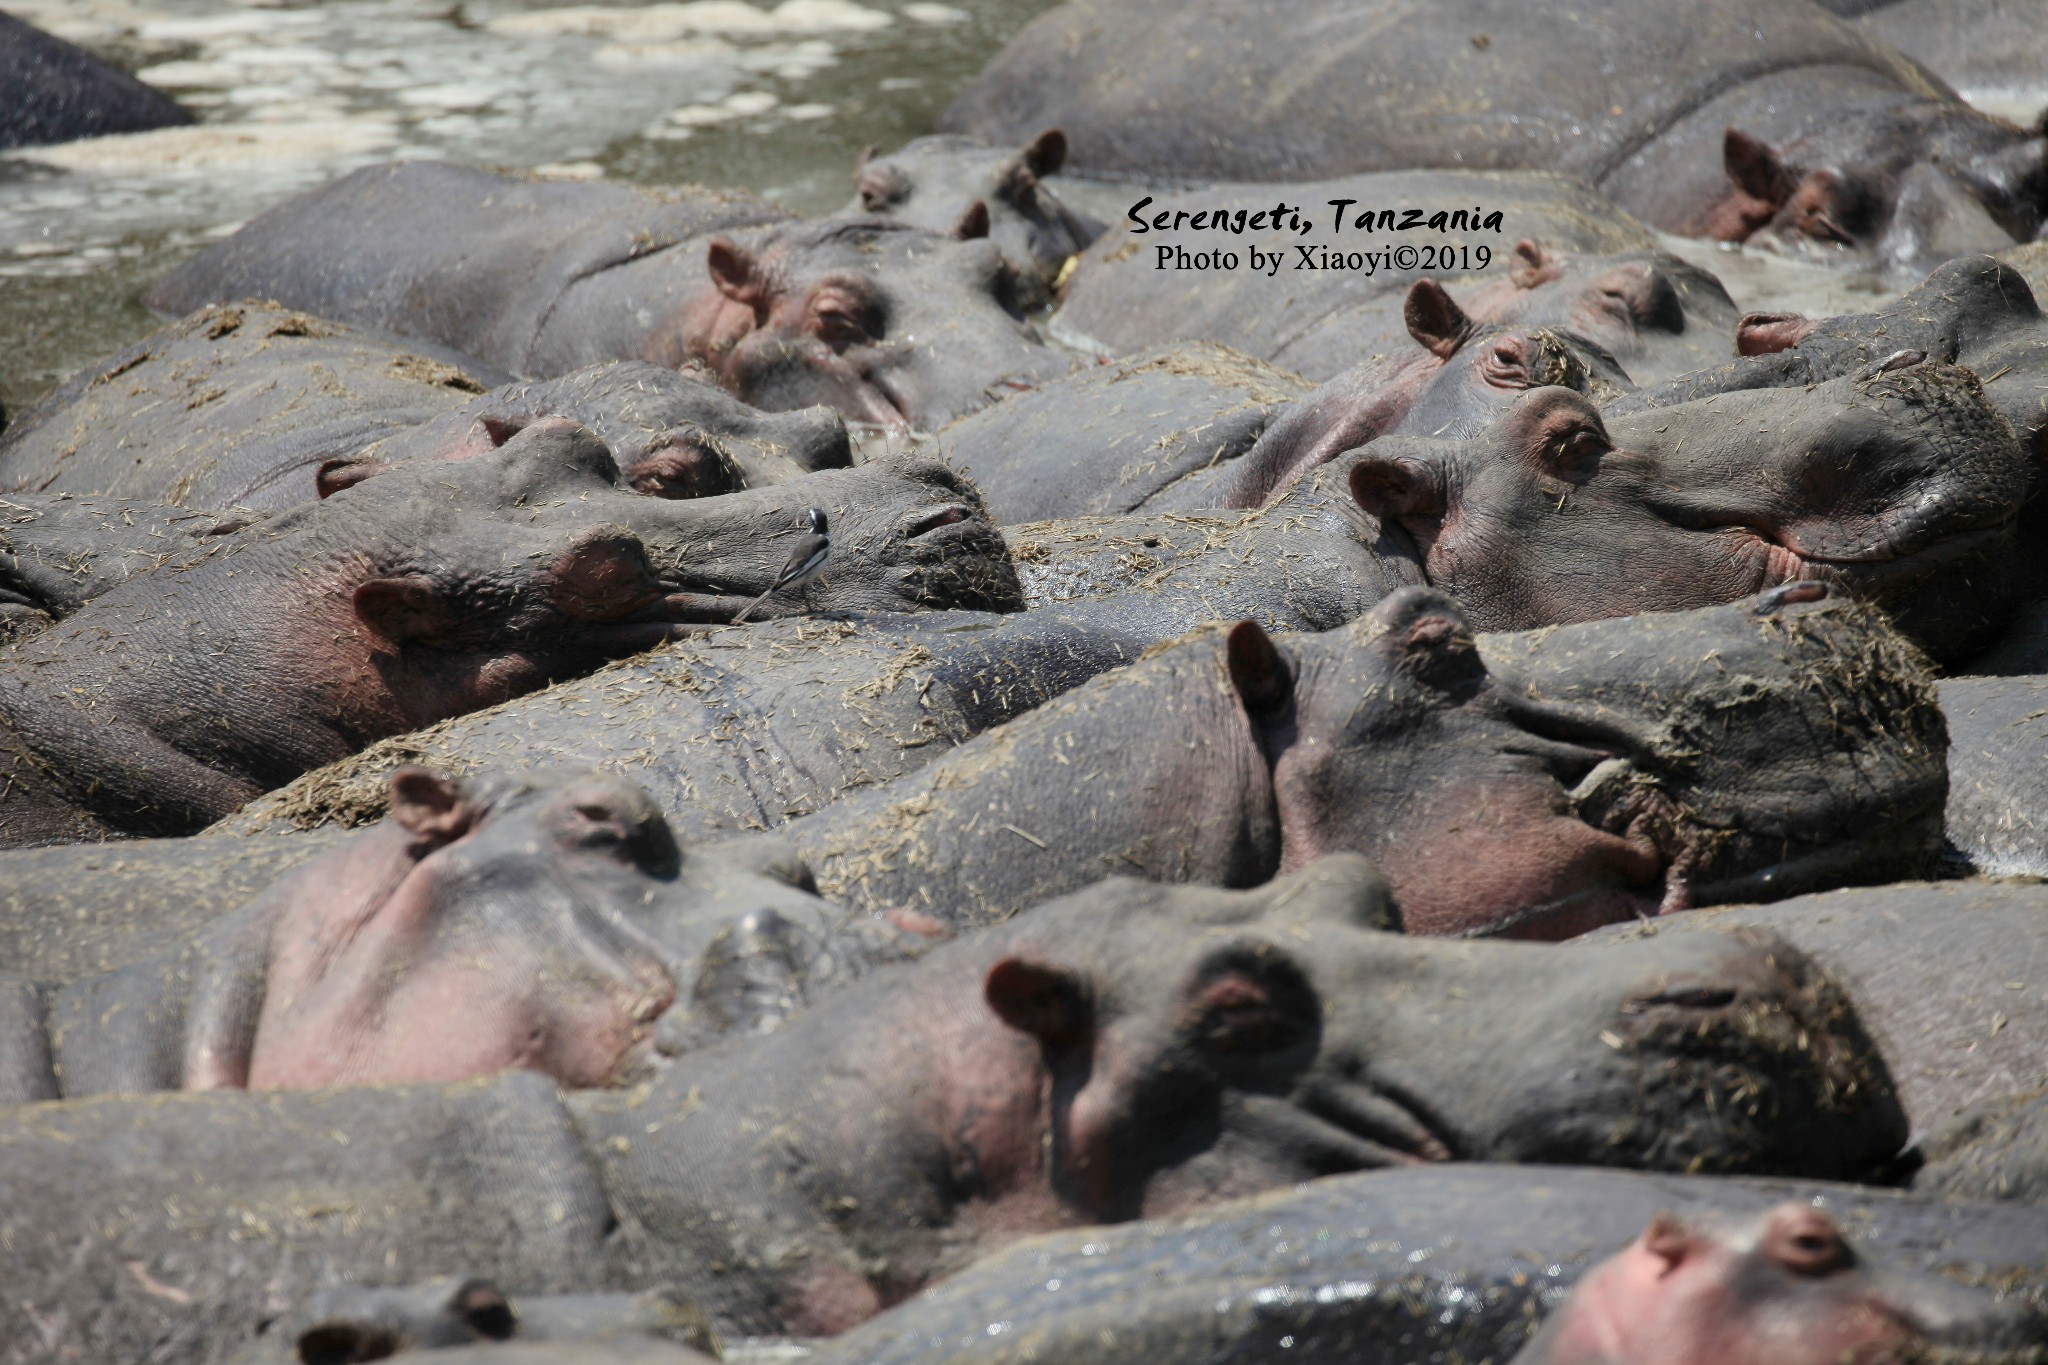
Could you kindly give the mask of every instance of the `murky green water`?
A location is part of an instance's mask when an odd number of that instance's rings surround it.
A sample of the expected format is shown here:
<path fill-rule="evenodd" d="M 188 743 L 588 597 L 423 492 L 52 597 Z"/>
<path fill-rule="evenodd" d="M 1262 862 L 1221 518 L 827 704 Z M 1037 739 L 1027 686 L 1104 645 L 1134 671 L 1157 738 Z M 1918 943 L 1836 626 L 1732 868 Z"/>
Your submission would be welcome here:
<path fill-rule="evenodd" d="M 348 168 L 396 157 L 438 156 L 481 164 L 650 183 L 697 182 L 751 188 L 807 213 L 832 211 L 850 199 L 852 159 L 869 142 L 892 147 L 925 131 L 956 89 L 1049 0 L 787 0 L 783 3 L 548 4 L 538 0 L 339 0 L 318 4 L 225 3 L 221 0 L 9 0 L 10 12 L 119 61 L 195 109 L 202 126 L 0 155 L 0 402 L 17 409 L 81 364 L 140 337 L 157 323 L 135 300 L 147 284 L 231 226 Z"/>

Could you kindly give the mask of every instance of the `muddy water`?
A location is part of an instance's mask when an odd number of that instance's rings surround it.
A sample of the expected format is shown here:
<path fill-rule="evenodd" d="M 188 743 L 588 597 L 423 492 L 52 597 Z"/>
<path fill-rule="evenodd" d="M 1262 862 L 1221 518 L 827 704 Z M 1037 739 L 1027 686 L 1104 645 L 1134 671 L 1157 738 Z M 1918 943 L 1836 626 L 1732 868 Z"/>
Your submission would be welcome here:
<path fill-rule="evenodd" d="M 356 166 L 398 157 L 445 157 L 488 165 L 648 183 L 700 182 L 751 188 L 805 212 L 831 211 L 849 201 L 852 158 L 868 142 L 893 146 L 923 132 L 959 86 L 1049 0 L 792 0 L 558 5 L 536 0 L 330 0 L 316 4 L 255 4 L 218 0 L 7 0 L 9 12 L 118 61 L 193 109 L 201 125 L 0 155 L 0 400 L 13 410 L 83 363 L 150 331 L 156 323 L 134 300 L 143 287 L 210 240 L 294 193 Z"/>

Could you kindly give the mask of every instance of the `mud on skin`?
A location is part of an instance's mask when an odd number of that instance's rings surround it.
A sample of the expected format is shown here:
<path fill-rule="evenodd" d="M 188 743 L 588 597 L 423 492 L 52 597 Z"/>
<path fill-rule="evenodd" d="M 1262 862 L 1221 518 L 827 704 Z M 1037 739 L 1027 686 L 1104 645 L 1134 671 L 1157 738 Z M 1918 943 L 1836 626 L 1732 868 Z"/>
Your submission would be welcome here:
<path fill-rule="evenodd" d="M 1938 854 L 1946 740 L 1931 688 L 1915 657 L 1869 608 L 1782 597 L 1664 621 L 1560 628 L 1527 647 L 1505 646 L 1496 676 L 1454 604 L 1434 592 L 1412 588 L 1395 593 L 1354 624 L 1320 635 L 1271 638 L 1251 623 L 1199 634 L 1088 684 L 888 785 L 849 795 L 787 827 L 828 897 L 867 907 L 906 904 L 968 924 L 986 922 L 1120 868 L 1164 880 L 1242 887 L 1340 849 L 1364 853 L 1385 864 L 1413 931 L 1560 937 L 1666 907 L 1926 872 Z"/>
<path fill-rule="evenodd" d="M 144 296 L 151 308 L 175 313 L 254 294 L 333 319 L 450 345 L 522 378 L 552 378 L 606 360 L 642 359 L 674 367 L 697 360 L 731 393 L 764 410 L 830 405 L 850 420 L 928 431 L 1002 393 L 1066 371 L 1070 361 L 1045 346 L 1024 319 L 1024 286 L 991 242 L 944 237 L 886 219 L 855 217 L 808 224 L 749 196 L 697 188 L 654 193 L 613 185 L 520 181 L 438 162 L 367 168 L 273 210 L 180 267 Z"/>
<path fill-rule="evenodd" d="M 1964 656 L 1987 641 L 2005 621 L 2025 580 L 2018 516 L 2032 485 L 2034 461 L 1971 371 L 1912 353 L 1806 389 L 1745 391 L 1606 420 L 1580 396 L 1558 389 L 1531 390 L 1478 437 L 1460 443 L 1389 436 L 1364 449 L 1349 467 L 1353 493 L 1386 531 L 1399 531 L 1429 583 L 1458 596 L 1481 629 L 1505 629 L 1698 606 L 1804 580 L 1827 582 L 1883 607 L 1914 642 L 1941 661 Z"/>
<path fill-rule="evenodd" d="M 806 482 L 685 503 L 617 492 L 618 469 L 601 442 L 574 424 L 544 420 L 486 457 L 388 472 L 301 512 L 270 521 L 189 573 L 136 578 L 23 645 L 8 662 L 4 708 L 15 781 L 6 795 L 7 842 L 16 846 L 114 834 L 195 831 L 261 792 L 381 738 L 503 700 L 668 639 L 682 623 L 725 620 L 770 584 L 810 504 L 830 501 L 843 529 L 841 563 L 829 583 L 807 588 L 809 606 L 1016 605 L 1008 561 L 963 484 L 938 466 L 905 464 L 809 475 Z M 193 710 L 193 696 L 236 698 L 228 712 Z M 220 648 L 198 655 L 187 648 L 193 631 L 214 635 Z M 780 600 L 764 608 L 775 615 L 798 608 Z"/>
<path fill-rule="evenodd" d="M 722 391 L 700 372 L 695 378 L 644 362 L 616 362 L 577 370 L 554 381 L 522 384 L 472 358 L 417 339 L 399 340 L 266 304 L 248 302 L 206 307 L 74 377 L 21 415 L 0 436 L 0 484 L 34 492 L 112 494 L 186 506 L 288 509 L 337 491 L 390 464 L 419 459 L 458 459 L 490 451 L 535 419 L 560 416 L 586 425 L 612 448 L 624 488 L 667 498 L 701 496 L 768 484 L 852 462 L 844 423 L 826 409 L 764 414 Z"/>

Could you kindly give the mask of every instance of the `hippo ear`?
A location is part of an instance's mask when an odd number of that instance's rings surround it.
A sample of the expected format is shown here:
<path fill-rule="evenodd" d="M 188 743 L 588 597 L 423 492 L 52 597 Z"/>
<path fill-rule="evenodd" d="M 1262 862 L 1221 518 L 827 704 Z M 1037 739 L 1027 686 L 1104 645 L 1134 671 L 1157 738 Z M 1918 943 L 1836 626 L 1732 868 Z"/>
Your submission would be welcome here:
<path fill-rule="evenodd" d="M 767 291 L 764 273 L 756 257 L 751 252 L 721 235 L 712 239 L 706 250 L 707 269 L 713 282 L 720 292 L 733 301 L 759 308 L 765 300 Z"/>
<path fill-rule="evenodd" d="M 1355 501 L 1381 522 L 1398 522 L 1406 518 L 1442 516 L 1448 507 L 1441 481 L 1433 468 L 1415 459 L 1376 454 L 1369 444 L 1351 469 L 1348 486 Z"/>
<path fill-rule="evenodd" d="M 1798 180 L 1785 166 L 1776 151 L 1766 143 L 1731 126 L 1724 132 L 1724 170 L 1734 185 L 1746 195 L 1776 208 L 1790 199 Z"/>
<path fill-rule="evenodd" d="M 391 466 L 381 461 L 356 459 L 351 456 L 324 461 L 316 470 L 315 485 L 318 498 L 324 500 L 341 491 L 384 472 Z"/>
<path fill-rule="evenodd" d="M 1742 315 L 1735 330 L 1738 355 L 1757 356 L 1777 353 L 1797 345 L 1815 332 L 1819 326 L 1818 322 L 1796 313 L 1782 312 L 1753 312 Z"/>
<path fill-rule="evenodd" d="M 1476 326 L 1438 282 L 1426 278 L 1414 282 L 1404 305 L 1404 320 L 1410 334 L 1416 341 L 1441 359 L 1447 360 L 1465 344 Z"/>
<path fill-rule="evenodd" d="M 393 645 L 447 635 L 456 622 L 438 587 L 425 575 L 372 578 L 356 586 L 351 601 L 358 620 Z"/>
<path fill-rule="evenodd" d="M 856 156 L 854 171 L 857 180 L 859 174 L 881 151 L 879 144 L 870 143 L 864 146 Z"/>
<path fill-rule="evenodd" d="M 1086 1043 L 1093 1030 L 1093 999 L 1086 979 L 1071 969 L 1013 954 L 1005 957 L 991 967 L 984 983 L 984 997 L 991 1009 L 1009 1026 L 1036 1037 L 1047 1047 L 1066 1048 Z"/>
<path fill-rule="evenodd" d="M 948 231 L 948 236 L 961 241 L 986 239 L 990 226 L 989 212 L 984 201 L 977 198 L 969 202 Z"/>
<path fill-rule="evenodd" d="M 1510 280 L 1517 289 L 1530 290 L 1561 277 L 1562 269 L 1555 256 L 1538 239 L 1526 238 L 1518 241 L 1512 251 L 1509 267 Z"/>
<path fill-rule="evenodd" d="M 1270 718 L 1285 710 L 1293 698 L 1294 676 L 1288 660 L 1264 630 L 1254 621 L 1246 620 L 1233 625 L 1227 637 L 1226 656 L 1230 678 L 1248 713 L 1254 720 Z"/>
<path fill-rule="evenodd" d="M 421 767 L 408 765 L 394 770 L 388 780 L 390 817 L 413 834 L 446 841 L 459 837 L 472 825 L 476 812 L 467 791 L 460 781 Z"/>
<path fill-rule="evenodd" d="M 1063 131 L 1056 127 L 1042 131 L 1023 151 L 1023 162 L 1035 176 L 1044 177 L 1058 172 L 1068 156 L 1068 141 Z"/>

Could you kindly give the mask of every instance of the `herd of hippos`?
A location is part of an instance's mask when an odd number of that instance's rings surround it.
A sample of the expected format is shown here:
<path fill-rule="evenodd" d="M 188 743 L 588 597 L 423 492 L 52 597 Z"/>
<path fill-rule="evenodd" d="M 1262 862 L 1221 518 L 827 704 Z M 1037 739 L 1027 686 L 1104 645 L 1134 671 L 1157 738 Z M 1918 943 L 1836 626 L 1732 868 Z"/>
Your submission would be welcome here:
<path fill-rule="evenodd" d="M 2048 141 L 1954 94 L 2048 72 L 2048 18 L 2036 0 L 1072 0 L 1029 23 L 922 140 L 856 167 L 857 202 L 813 221 L 736 191 L 554 181 L 423 161 L 363 168 L 247 223 L 149 288 L 163 329 L 76 374 L 0 431 L 0 1359 L 350 1363 L 428 1349 L 508 1365 L 810 1360 L 818 1364 L 2038 1365 L 2048 1359 L 2048 588 Z M 0 15 L 1 143 L 158 126 L 184 115 L 110 67 Z M 1756 244 L 1902 284 L 1861 314 L 1740 313 L 1716 277 L 1659 249 L 1657 232 Z M 1487 247 L 1490 271 L 1309 270 L 1304 234 L 1326 248 Z M 1169 266 L 1256 245 L 1290 261 L 1272 272 Z M 1381 227 L 1408 207 L 1478 210 L 1460 231 Z"/>

